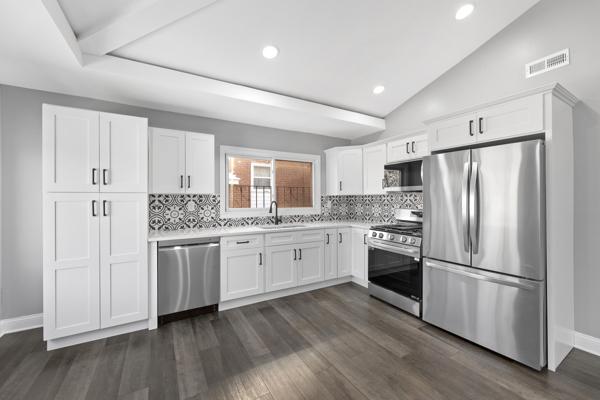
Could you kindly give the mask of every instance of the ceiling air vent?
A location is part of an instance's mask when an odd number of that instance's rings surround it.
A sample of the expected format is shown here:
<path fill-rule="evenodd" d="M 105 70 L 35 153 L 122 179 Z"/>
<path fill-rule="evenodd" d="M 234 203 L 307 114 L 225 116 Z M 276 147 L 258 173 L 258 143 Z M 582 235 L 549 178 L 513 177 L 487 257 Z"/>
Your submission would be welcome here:
<path fill-rule="evenodd" d="M 565 66 L 569 64 L 569 50 L 568 48 L 547 56 L 541 59 L 534 61 L 530 63 L 526 64 L 526 78 L 528 78 Z"/>

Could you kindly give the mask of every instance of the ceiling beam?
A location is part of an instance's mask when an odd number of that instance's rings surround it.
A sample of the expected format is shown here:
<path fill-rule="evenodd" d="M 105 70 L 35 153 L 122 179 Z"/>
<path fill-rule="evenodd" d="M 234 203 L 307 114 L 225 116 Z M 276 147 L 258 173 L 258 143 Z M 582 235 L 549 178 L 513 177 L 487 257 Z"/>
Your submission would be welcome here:
<path fill-rule="evenodd" d="M 57 0 L 42 0 L 43 4 L 60 33 L 79 64 L 83 66 L 83 56 L 74 33 L 66 17 Z"/>
<path fill-rule="evenodd" d="M 83 34 L 79 41 L 79 46 L 82 52 L 94 55 L 105 55 L 136 40 L 170 24 L 199 10 L 215 2 L 217 0 L 155 0 L 150 3 L 146 2 L 144 6 L 121 16 L 108 24 L 88 34 Z"/>

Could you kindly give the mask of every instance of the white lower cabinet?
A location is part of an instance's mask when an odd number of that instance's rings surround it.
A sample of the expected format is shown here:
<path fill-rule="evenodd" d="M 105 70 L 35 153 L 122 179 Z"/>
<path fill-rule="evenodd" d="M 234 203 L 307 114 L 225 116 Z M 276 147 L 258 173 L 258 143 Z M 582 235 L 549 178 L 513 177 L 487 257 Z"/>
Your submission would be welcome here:
<path fill-rule="evenodd" d="M 284 289 L 297 286 L 298 282 L 297 263 L 298 251 L 295 245 L 282 245 L 278 246 L 271 246 L 266 248 L 266 284 L 265 291 L 268 292 Z"/>
<path fill-rule="evenodd" d="M 46 340 L 59 338 L 141 320 L 148 318 L 147 214 L 147 194 L 47 193 L 44 204 L 44 223 L 45 229 L 43 250 L 44 268 L 44 336 Z"/>
<path fill-rule="evenodd" d="M 367 275 L 368 258 L 367 243 L 366 239 L 368 232 L 368 230 L 360 228 L 352 228 L 352 276 L 357 279 L 361 283 L 366 284 L 368 276 Z"/>
<path fill-rule="evenodd" d="M 352 228 L 343 228 L 338 230 L 337 235 L 337 263 L 338 277 L 352 276 Z"/>
<path fill-rule="evenodd" d="M 147 194 L 102 194 L 100 198 L 100 272 L 101 324 L 102 328 L 120 325 L 148 318 L 148 256 L 146 235 L 147 227 Z"/>
<path fill-rule="evenodd" d="M 333 279 L 338 278 L 338 240 L 337 229 L 326 229 L 325 232 L 324 259 L 324 280 Z"/>
<path fill-rule="evenodd" d="M 316 242 L 312 243 L 308 243 L 298 247 L 298 264 L 297 268 L 298 272 L 298 285 L 303 285 L 323 281 L 324 279 L 324 244 L 321 242 Z"/>
<path fill-rule="evenodd" d="M 248 296 L 264 293 L 265 286 L 264 281 L 264 248 L 259 248 L 240 249 L 221 251 L 221 301 L 231 300 Z"/>

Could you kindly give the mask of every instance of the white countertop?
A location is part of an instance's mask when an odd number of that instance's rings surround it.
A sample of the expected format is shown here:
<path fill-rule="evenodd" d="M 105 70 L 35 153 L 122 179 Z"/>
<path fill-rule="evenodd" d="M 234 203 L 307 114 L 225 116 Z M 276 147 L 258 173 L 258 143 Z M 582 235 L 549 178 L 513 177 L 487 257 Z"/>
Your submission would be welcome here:
<path fill-rule="evenodd" d="M 229 227 L 219 228 L 192 229 L 169 231 L 150 232 L 148 236 L 148 241 L 152 242 L 157 241 L 162 241 L 188 239 L 194 239 L 231 236 L 251 234 L 265 234 L 286 231 L 298 231 L 305 230 L 350 227 L 368 229 L 372 224 L 348 221 L 349 222 L 327 222 L 309 223 L 287 224 L 281 224 L 280 228 L 272 229 L 264 229 L 259 226 Z M 289 225 L 298 225 L 293 227 L 285 227 Z"/>

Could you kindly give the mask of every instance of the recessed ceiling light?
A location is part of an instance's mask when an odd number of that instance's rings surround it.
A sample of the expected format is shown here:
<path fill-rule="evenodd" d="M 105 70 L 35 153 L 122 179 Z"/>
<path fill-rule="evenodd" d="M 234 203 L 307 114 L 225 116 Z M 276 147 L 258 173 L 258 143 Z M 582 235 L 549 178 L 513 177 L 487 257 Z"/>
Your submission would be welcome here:
<path fill-rule="evenodd" d="M 457 10 L 455 17 L 458 20 L 462 20 L 468 17 L 472 13 L 474 9 L 474 5 L 472 4 L 466 4 L 462 6 Z"/>
<path fill-rule="evenodd" d="M 383 93 L 385 89 L 385 87 L 381 85 L 377 85 L 379 86 L 375 86 L 373 90 L 373 93 L 377 95 Z"/>
<path fill-rule="evenodd" d="M 271 59 L 276 58 L 279 52 L 278 48 L 272 45 L 268 45 L 263 48 L 262 53 L 263 56 L 268 59 Z"/>

